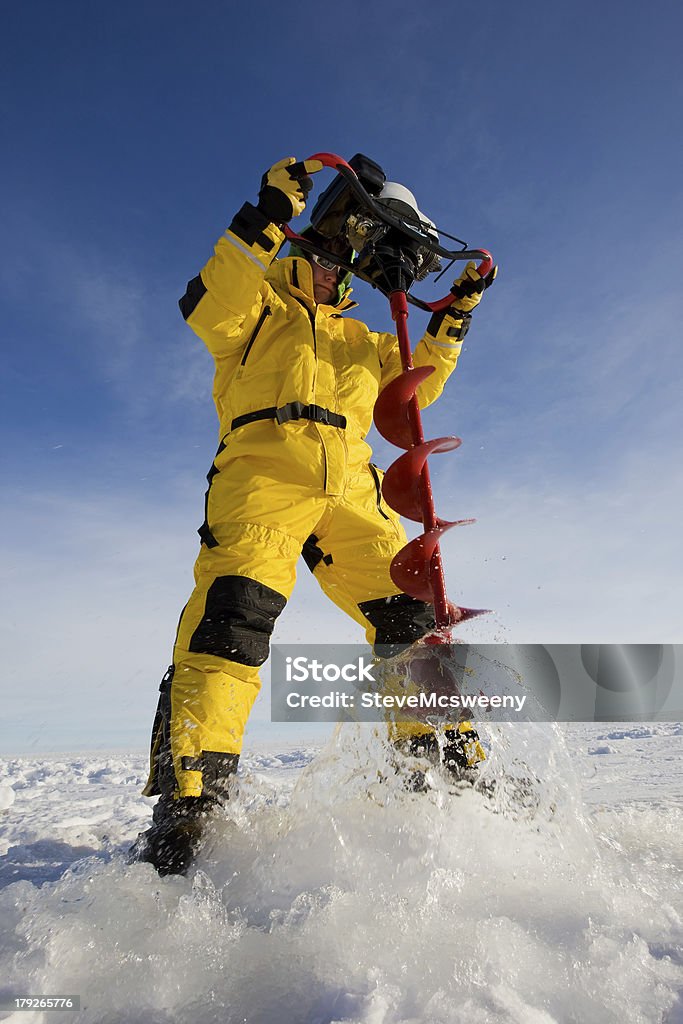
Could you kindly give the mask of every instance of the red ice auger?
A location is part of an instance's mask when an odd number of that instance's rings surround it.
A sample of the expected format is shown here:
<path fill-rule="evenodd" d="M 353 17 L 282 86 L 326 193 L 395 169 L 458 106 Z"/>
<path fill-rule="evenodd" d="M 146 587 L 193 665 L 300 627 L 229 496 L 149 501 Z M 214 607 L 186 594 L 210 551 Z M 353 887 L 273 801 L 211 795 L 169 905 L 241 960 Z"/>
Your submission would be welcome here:
<path fill-rule="evenodd" d="M 338 264 L 378 289 L 389 298 L 392 317 L 395 321 L 403 372 L 383 389 L 374 407 L 374 424 L 385 439 L 406 451 L 386 471 L 382 491 L 385 501 L 402 516 L 423 524 L 424 532 L 410 542 L 392 559 L 391 579 L 405 593 L 434 605 L 436 626 L 435 642 L 449 642 L 451 627 L 484 611 L 458 607 L 447 599 L 439 542 L 444 531 L 475 520 L 444 521 L 436 515 L 427 458 L 432 454 L 458 449 L 462 439 L 451 436 L 425 440 L 416 390 L 435 368 L 430 366 L 414 368 L 407 326 L 409 302 L 430 313 L 448 308 L 455 298 L 452 292 L 439 300 L 428 303 L 408 293 L 414 282 L 441 268 L 441 259 L 453 261 L 480 259 L 478 270 L 483 278 L 493 267 L 493 259 L 487 250 L 467 250 L 466 243 L 440 230 L 420 212 L 411 192 L 401 185 L 387 181 L 381 166 L 359 153 L 348 162 L 331 153 L 316 153 L 310 158 L 338 171 L 338 175 L 318 199 L 311 216 L 312 227 L 324 238 L 344 236 L 358 256 L 351 264 L 334 257 Z M 305 250 L 330 259 L 330 254 L 307 238 L 285 227 L 285 235 Z M 463 246 L 452 251 L 440 245 L 440 234 Z"/>

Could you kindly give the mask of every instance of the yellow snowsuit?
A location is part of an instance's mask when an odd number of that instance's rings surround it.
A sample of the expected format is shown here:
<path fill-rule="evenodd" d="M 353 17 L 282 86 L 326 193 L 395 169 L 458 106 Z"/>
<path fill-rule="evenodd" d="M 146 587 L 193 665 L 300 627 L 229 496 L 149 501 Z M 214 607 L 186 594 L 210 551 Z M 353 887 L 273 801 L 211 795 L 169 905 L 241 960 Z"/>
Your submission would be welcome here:
<path fill-rule="evenodd" d="M 160 792 L 159 757 L 164 741 L 170 744 L 167 771 L 172 767 L 175 797 L 205 795 L 236 760 L 250 711 L 259 690 L 259 666 L 268 658 L 270 633 L 294 586 L 296 563 L 301 553 L 326 594 L 363 627 L 371 644 L 411 643 L 433 626 L 432 607 L 398 592 L 389 575 L 390 560 L 407 541 L 398 516 L 380 497 L 381 472 L 370 463 L 371 449 L 365 441 L 378 392 L 402 370 L 395 335 L 374 332 L 346 313 L 356 305 L 346 298 L 337 306 L 315 305 L 311 267 L 304 257 L 274 258 L 285 237 L 276 225 L 259 223 L 253 207 L 246 203 L 179 304 L 188 324 L 206 344 L 215 361 L 214 398 L 220 422 L 220 445 L 210 472 L 200 552 L 195 567 L 196 586 L 182 614 L 175 643 L 169 708 L 156 715 L 148 795 Z M 435 338 L 425 334 L 414 352 L 415 366 L 430 364 L 436 369 L 417 392 L 422 407 L 437 399 L 456 365 L 462 344 L 439 329 Z"/>

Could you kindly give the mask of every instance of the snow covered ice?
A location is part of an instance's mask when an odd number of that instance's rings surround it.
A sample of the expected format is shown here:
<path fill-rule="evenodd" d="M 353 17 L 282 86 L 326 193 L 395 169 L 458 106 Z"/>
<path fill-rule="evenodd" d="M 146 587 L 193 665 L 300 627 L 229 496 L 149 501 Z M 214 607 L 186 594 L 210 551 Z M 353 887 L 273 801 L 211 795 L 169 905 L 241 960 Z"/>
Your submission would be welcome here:
<path fill-rule="evenodd" d="M 488 726 L 484 738 L 492 756 L 486 767 L 538 778 L 535 813 L 508 804 L 505 786 L 490 800 L 468 790 L 454 796 L 437 776 L 429 794 L 405 793 L 397 780 L 376 781 L 382 753 L 368 730 L 344 727 L 326 748 L 246 753 L 237 797 L 216 824 L 206 850 L 188 877 L 159 879 L 149 864 L 126 866 L 124 852 L 149 819 L 152 802 L 139 796 L 147 760 L 135 754 L 4 759 L 0 770 L 0 994 L 80 994 L 82 1009 L 68 1014 L 13 1013 L 3 1018 L 23 1024 L 44 1019 L 110 1023 L 333 1024 L 457 1024 L 639 1024 L 683 1022 L 683 767 L 683 725 Z"/>

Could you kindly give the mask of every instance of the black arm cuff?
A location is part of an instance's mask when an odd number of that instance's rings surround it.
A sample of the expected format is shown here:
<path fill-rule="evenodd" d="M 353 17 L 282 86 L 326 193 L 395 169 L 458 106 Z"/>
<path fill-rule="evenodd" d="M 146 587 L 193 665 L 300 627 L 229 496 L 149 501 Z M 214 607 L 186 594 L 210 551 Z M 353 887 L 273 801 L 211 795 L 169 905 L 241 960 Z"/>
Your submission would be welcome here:
<path fill-rule="evenodd" d="M 246 244 L 250 246 L 257 244 L 267 252 L 272 250 L 275 243 L 265 234 L 265 230 L 272 222 L 261 210 L 247 202 L 234 217 L 229 227 L 230 231 Z"/>
<path fill-rule="evenodd" d="M 435 339 L 442 327 L 445 318 L 448 316 L 451 321 L 450 325 L 446 329 L 446 335 L 455 341 L 462 340 L 468 332 L 471 320 L 471 314 L 447 308 L 438 312 L 433 313 L 427 327 L 427 334 Z"/>

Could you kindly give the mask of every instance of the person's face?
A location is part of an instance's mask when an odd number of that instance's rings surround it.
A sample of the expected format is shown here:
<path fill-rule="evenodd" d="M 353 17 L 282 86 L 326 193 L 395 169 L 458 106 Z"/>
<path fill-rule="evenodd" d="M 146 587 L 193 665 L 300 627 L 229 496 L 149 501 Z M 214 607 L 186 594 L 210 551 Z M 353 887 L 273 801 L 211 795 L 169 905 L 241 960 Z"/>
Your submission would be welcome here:
<path fill-rule="evenodd" d="M 339 277 L 339 272 L 337 268 L 329 269 L 324 268 L 311 259 L 309 261 L 312 271 L 313 278 L 314 298 L 317 304 L 331 304 L 336 300 Z"/>

